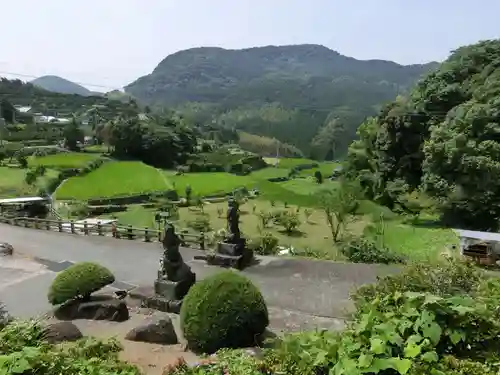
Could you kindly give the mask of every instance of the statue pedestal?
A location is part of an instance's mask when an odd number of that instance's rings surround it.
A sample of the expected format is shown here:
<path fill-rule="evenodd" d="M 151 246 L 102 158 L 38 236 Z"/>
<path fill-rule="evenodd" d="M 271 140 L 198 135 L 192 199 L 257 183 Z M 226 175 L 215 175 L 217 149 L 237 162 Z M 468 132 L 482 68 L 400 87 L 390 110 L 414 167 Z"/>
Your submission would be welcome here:
<path fill-rule="evenodd" d="M 252 263 L 253 259 L 253 252 L 249 249 L 245 247 L 246 243 L 245 239 L 239 239 L 233 243 L 224 242 L 218 243 L 218 245 L 215 253 L 207 255 L 205 258 L 208 264 L 212 265 L 242 269 Z"/>
<path fill-rule="evenodd" d="M 174 281 L 158 278 L 154 283 L 154 296 L 147 298 L 144 302 L 145 307 L 151 308 L 165 312 L 175 313 L 179 314 L 182 303 L 182 300 L 196 280 L 195 274 L 191 273 L 189 278 L 187 278 L 181 281 Z"/>
<path fill-rule="evenodd" d="M 234 241 L 234 243 L 224 242 L 219 242 L 217 245 L 217 253 L 224 255 L 235 256 L 243 256 L 245 249 L 246 243 L 245 239 L 239 239 L 238 241 Z"/>

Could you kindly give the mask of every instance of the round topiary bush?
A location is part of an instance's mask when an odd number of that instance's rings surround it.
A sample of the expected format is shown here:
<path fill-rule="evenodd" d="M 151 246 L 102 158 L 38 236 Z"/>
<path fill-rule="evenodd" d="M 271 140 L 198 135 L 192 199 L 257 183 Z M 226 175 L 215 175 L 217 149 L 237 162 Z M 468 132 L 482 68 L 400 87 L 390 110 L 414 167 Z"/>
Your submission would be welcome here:
<path fill-rule="evenodd" d="M 180 316 L 183 333 L 190 349 L 200 352 L 212 353 L 221 348 L 235 348 L 253 346 L 269 324 L 268 311 L 264 299 L 260 292 L 248 279 L 233 271 L 226 271 L 201 280 L 192 287 L 184 299 L 181 310 Z"/>
<path fill-rule="evenodd" d="M 58 305 L 75 298 L 88 298 L 94 292 L 114 282 L 116 277 L 106 268 L 98 264 L 90 262 L 81 262 L 73 265 L 58 274 L 51 285 L 49 290 L 48 297 L 49 302 L 53 305 Z"/>

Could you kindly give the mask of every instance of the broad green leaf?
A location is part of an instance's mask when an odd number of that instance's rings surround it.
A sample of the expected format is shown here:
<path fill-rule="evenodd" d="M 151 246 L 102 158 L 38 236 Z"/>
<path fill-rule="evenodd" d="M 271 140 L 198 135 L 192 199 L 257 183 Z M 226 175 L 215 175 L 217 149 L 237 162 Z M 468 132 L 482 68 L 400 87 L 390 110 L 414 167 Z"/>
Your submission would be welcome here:
<path fill-rule="evenodd" d="M 18 358 L 16 362 L 12 367 L 11 370 L 12 374 L 23 374 L 27 372 L 27 371 L 31 369 L 31 365 L 30 364 L 26 359 L 22 358 Z"/>
<path fill-rule="evenodd" d="M 474 311 L 475 309 L 472 307 L 460 305 L 452 305 L 451 308 L 453 310 L 459 314 L 460 315 L 465 315 Z"/>
<path fill-rule="evenodd" d="M 407 373 L 411 367 L 412 365 L 412 361 L 408 359 L 402 358 L 391 358 L 389 359 L 395 370 L 399 372 L 399 374 L 403 375 Z"/>
<path fill-rule="evenodd" d="M 373 356 L 368 354 L 361 354 L 358 359 L 359 365 L 361 368 L 365 368 L 369 366 L 370 366 L 373 361 Z"/>
<path fill-rule="evenodd" d="M 444 299 L 441 297 L 430 294 L 426 294 L 425 297 L 424 304 L 430 304 L 435 303 L 439 301 L 441 301 Z"/>
<path fill-rule="evenodd" d="M 414 358 L 418 356 L 421 352 L 421 346 L 413 343 L 410 343 L 406 345 L 404 349 L 404 356 L 407 358 Z"/>
<path fill-rule="evenodd" d="M 431 352 L 427 352 L 421 356 L 422 360 L 426 362 L 438 362 L 439 359 L 437 353 L 434 351 L 429 351 Z"/>
<path fill-rule="evenodd" d="M 370 367 L 361 370 L 362 373 L 376 374 L 384 370 L 389 369 L 394 369 L 394 367 L 391 361 L 390 362 L 391 358 L 374 358 L 374 359 Z"/>
<path fill-rule="evenodd" d="M 423 335 L 431 340 L 432 343 L 436 345 L 440 340 L 442 332 L 441 328 L 437 323 L 433 322 L 426 325 L 424 325 L 421 327 Z"/>
<path fill-rule="evenodd" d="M 408 319 L 401 319 L 398 323 L 398 330 L 400 333 L 400 334 L 404 335 L 405 331 L 413 326 L 413 322 Z"/>
<path fill-rule="evenodd" d="M 455 345 L 459 343 L 460 341 L 465 340 L 466 336 L 464 332 L 457 330 L 453 330 L 455 331 L 452 331 L 448 334 L 453 345 Z"/>
<path fill-rule="evenodd" d="M 370 341 L 371 345 L 371 349 L 370 350 L 375 354 L 382 354 L 385 352 L 386 348 L 386 343 L 382 340 L 379 338 L 372 338 Z"/>

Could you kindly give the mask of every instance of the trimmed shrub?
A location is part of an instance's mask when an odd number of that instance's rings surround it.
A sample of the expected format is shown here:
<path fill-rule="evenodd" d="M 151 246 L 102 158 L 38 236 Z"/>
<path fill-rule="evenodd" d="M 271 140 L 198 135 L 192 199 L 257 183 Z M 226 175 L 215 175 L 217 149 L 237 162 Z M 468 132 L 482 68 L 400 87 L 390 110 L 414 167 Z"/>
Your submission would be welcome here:
<path fill-rule="evenodd" d="M 98 264 L 90 262 L 81 262 L 73 265 L 58 274 L 52 284 L 49 290 L 48 297 L 49 302 L 53 305 L 61 304 L 69 300 L 76 298 L 89 298 L 91 294 L 114 282 L 116 277 L 106 268 Z"/>
<path fill-rule="evenodd" d="M 193 286 L 184 299 L 180 315 L 182 330 L 190 348 L 195 351 L 208 353 L 212 353 L 221 348 L 235 348 L 253 346 L 269 324 L 268 311 L 263 297 L 258 289 L 248 279 L 233 271 L 225 271 L 202 280 Z"/>

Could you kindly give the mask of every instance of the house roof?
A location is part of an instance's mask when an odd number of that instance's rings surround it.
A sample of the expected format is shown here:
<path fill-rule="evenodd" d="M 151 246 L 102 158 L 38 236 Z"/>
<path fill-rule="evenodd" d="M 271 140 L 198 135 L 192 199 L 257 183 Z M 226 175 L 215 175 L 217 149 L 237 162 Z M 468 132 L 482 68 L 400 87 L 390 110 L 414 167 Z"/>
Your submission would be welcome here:
<path fill-rule="evenodd" d="M 454 229 L 455 233 L 456 233 L 462 238 L 472 239 L 484 241 L 499 242 L 500 242 L 500 233 L 484 232 L 458 229 Z"/>
<path fill-rule="evenodd" d="M 28 113 L 31 109 L 33 107 L 29 106 L 18 106 L 16 105 L 14 106 L 18 112 L 23 113 Z"/>
<path fill-rule="evenodd" d="M 0 199 L 0 205 L 5 204 L 17 204 L 35 202 L 44 201 L 48 200 L 47 198 L 39 197 L 22 197 L 18 198 Z"/>

